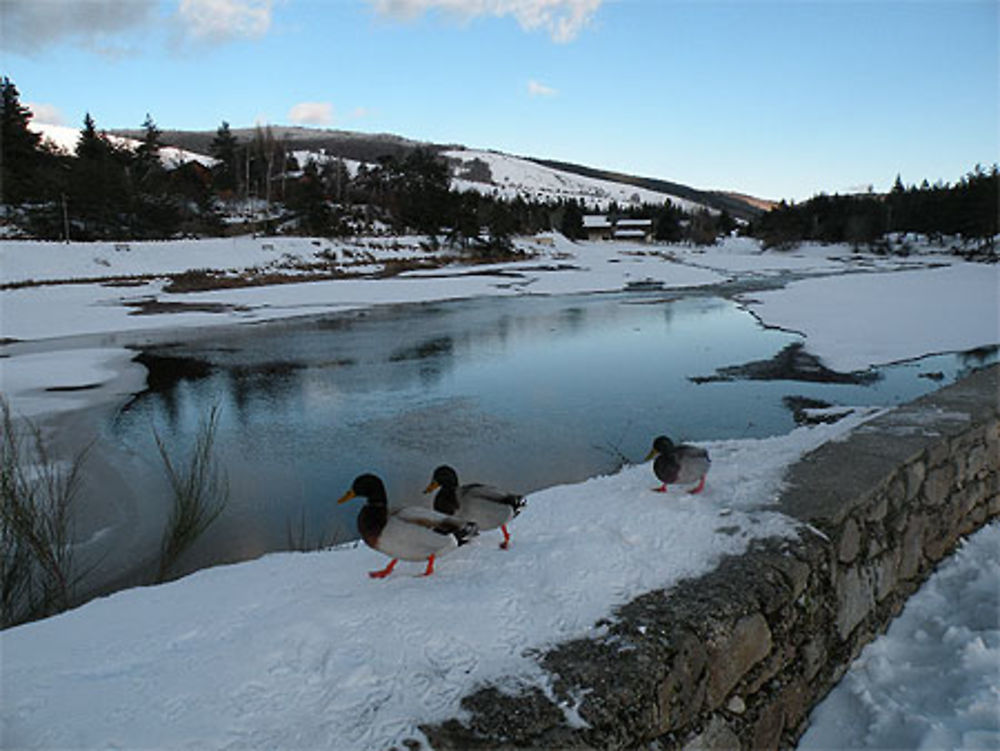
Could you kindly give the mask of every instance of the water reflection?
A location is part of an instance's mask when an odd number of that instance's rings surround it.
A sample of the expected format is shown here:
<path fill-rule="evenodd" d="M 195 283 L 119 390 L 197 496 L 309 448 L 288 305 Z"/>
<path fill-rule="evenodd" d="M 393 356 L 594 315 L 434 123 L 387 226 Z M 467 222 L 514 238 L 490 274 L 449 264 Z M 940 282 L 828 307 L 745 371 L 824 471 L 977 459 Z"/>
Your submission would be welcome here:
<path fill-rule="evenodd" d="M 683 440 L 764 436 L 794 428 L 792 409 L 782 402 L 787 395 L 842 404 L 894 404 L 939 387 L 920 373 L 941 371 L 949 381 L 967 366 L 965 359 L 950 356 L 880 370 L 881 378 L 871 383 L 818 383 L 770 380 L 693 383 L 691 377 L 709 376 L 730 366 L 768 360 L 802 339 L 789 333 L 766 329 L 732 302 L 717 298 L 624 294 L 464 301 L 372 310 L 302 322 L 286 322 L 232 331 L 146 353 L 143 360 L 153 369 L 152 389 L 137 398 L 109 427 L 108 439 L 155 458 L 150 426 L 178 447 L 191 444 L 201 418 L 214 405 L 220 406 L 219 455 L 231 474 L 232 500 L 228 509 L 187 558 L 188 569 L 290 547 L 290 539 L 332 539 L 353 536 L 355 509 L 333 503 L 358 472 L 373 471 L 385 478 L 391 502 L 416 502 L 432 468 L 444 462 L 457 467 L 462 476 L 525 493 L 552 484 L 578 481 L 615 468 L 622 457 L 643 458 L 651 436 L 666 433 Z"/>

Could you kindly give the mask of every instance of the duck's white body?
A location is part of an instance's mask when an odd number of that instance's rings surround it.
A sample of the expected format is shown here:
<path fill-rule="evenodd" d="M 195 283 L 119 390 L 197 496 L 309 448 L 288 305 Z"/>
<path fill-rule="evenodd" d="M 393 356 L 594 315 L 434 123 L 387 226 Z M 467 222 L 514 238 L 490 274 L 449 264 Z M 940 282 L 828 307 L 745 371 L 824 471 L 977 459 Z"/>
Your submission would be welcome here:
<path fill-rule="evenodd" d="M 432 555 L 439 557 L 450 552 L 458 547 L 457 533 L 468 527 L 467 521 L 421 507 L 409 506 L 390 513 L 382 530 L 372 542 L 371 547 L 391 557 L 409 561 L 425 561 Z"/>
<path fill-rule="evenodd" d="M 362 538 L 368 546 L 391 557 L 391 561 L 385 569 L 369 573 L 374 578 L 383 578 L 391 573 L 398 560 L 427 561 L 426 575 L 433 573 L 435 558 L 451 551 L 479 532 L 477 526 L 472 522 L 422 507 L 403 507 L 390 514 L 384 484 L 376 475 L 367 474 L 356 477 L 351 488 L 337 502 L 344 503 L 358 496 L 366 498 L 366 502 L 358 514 L 357 525 Z"/>
<path fill-rule="evenodd" d="M 505 526 L 519 513 L 525 502 L 523 496 L 507 492 L 488 485 L 475 483 L 459 485 L 458 476 L 454 469 L 446 465 L 442 465 L 435 470 L 431 482 L 424 491 L 429 492 L 439 489 L 433 505 L 437 511 L 470 521 L 480 530 L 501 529 L 504 539 L 500 546 L 506 550 L 511 538 Z"/>
<path fill-rule="evenodd" d="M 475 522 L 481 531 L 499 528 L 512 520 L 516 514 L 517 508 L 510 500 L 517 497 L 491 486 L 479 484 L 467 484 L 459 487 L 457 491 L 458 509 L 453 516 Z"/>

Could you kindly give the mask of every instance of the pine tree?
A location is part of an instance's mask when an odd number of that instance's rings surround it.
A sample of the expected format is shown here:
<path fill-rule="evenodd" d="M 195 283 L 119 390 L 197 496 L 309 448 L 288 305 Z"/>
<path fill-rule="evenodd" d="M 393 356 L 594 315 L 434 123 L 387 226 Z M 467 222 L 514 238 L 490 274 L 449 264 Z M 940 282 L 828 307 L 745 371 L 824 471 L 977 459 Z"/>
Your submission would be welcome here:
<path fill-rule="evenodd" d="M 218 129 L 210 147 L 210 155 L 219 161 L 212 169 L 213 178 L 216 189 L 220 191 L 238 191 L 238 141 L 232 133 L 228 122 L 223 121 Z"/>
<path fill-rule="evenodd" d="M 106 158 L 111 151 L 107 140 L 97 131 L 95 122 L 88 111 L 84 119 L 83 127 L 77 140 L 76 153 L 77 158 L 91 160 Z"/>
<path fill-rule="evenodd" d="M 142 126 L 144 131 L 143 139 L 136 149 L 135 158 L 137 179 L 140 184 L 147 184 L 155 182 L 164 172 L 160 159 L 161 137 L 162 133 L 157 127 L 151 116 L 147 114 Z"/>
<path fill-rule="evenodd" d="M 44 155 L 40 147 L 41 135 L 27 128 L 32 116 L 31 111 L 20 103 L 18 90 L 10 78 L 4 77 L 0 83 L 0 165 L 0 200 L 5 203 L 18 204 L 38 196 L 40 187 L 37 180 L 38 170 Z"/>
<path fill-rule="evenodd" d="M 565 202 L 561 220 L 559 224 L 560 232 L 566 237 L 572 240 L 579 239 L 584 237 L 583 219 L 583 211 L 579 203 L 575 199 L 571 199 Z"/>
<path fill-rule="evenodd" d="M 104 134 L 98 132 L 93 118 L 87 112 L 77 144 L 76 157 L 71 163 L 68 203 L 70 219 L 82 225 L 82 238 L 109 237 L 125 236 L 127 228 L 123 218 L 129 214 L 132 203 L 127 170 L 133 154 L 126 148 L 116 147 Z"/>

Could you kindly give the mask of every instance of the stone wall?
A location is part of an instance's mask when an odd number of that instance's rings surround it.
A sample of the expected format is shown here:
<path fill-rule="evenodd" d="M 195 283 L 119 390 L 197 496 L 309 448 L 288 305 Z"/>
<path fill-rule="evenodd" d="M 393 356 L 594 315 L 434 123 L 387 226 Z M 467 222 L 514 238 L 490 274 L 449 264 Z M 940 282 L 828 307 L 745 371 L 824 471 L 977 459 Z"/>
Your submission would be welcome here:
<path fill-rule="evenodd" d="M 966 535 L 1000 513 L 1000 366 L 992 366 L 944 389 L 886 413 L 853 432 L 846 441 L 828 443 L 791 468 L 779 507 L 813 528 L 799 540 L 764 541 L 705 576 L 639 598 L 616 611 L 604 637 L 567 643 L 538 658 L 552 677 L 552 691 L 510 696 L 488 687 L 462 701 L 466 717 L 423 729 L 436 749 L 537 748 L 761 749 L 793 746 L 805 728 L 810 709 L 836 684 L 863 646 L 883 630 L 942 558 Z"/>

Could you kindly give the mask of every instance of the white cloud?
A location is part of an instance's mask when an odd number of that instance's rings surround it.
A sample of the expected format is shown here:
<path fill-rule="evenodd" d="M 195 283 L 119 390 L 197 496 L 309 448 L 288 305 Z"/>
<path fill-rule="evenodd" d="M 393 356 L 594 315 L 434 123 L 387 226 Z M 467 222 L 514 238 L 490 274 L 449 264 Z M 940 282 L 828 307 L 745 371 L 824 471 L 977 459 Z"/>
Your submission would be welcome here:
<path fill-rule="evenodd" d="M 603 0 L 367 0 L 380 14 L 395 18 L 409 20 L 430 11 L 441 11 L 467 19 L 487 15 L 498 17 L 513 16 L 525 30 L 532 31 L 544 28 L 556 42 L 567 42 L 576 37 L 583 28 L 589 24 Z"/>
<path fill-rule="evenodd" d="M 556 89 L 552 88 L 534 80 L 529 80 L 527 86 L 529 94 L 534 97 L 539 96 L 549 97 L 554 96 L 558 93 Z"/>
<path fill-rule="evenodd" d="M 134 54 L 141 46 L 122 46 L 121 37 L 130 32 L 153 30 L 165 21 L 173 24 L 180 35 L 208 41 L 222 41 L 234 38 L 262 36 L 270 29 L 274 0 L 170 0 L 167 4 L 176 8 L 174 15 L 169 18 L 160 15 L 161 0 L 0 0 L 0 26 L 4 45 L 9 51 L 22 54 L 37 54 L 51 44 L 68 41 L 82 45 L 101 55 L 118 58 Z"/>
<path fill-rule="evenodd" d="M 302 102 L 295 105 L 290 109 L 288 117 L 292 123 L 302 125 L 329 125 L 333 123 L 333 108 L 331 103 L 325 102 Z"/>
<path fill-rule="evenodd" d="M 33 54 L 56 42 L 70 40 L 91 48 L 103 54 L 109 51 L 118 52 L 114 45 L 107 44 L 107 38 L 153 23 L 159 0 L 24 0 L 0 0 L 0 26 L 3 30 L 3 44 L 11 52 Z"/>
<path fill-rule="evenodd" d="M 273 0 L 180 0 L 178 7 L 178 15 L 185 27 L 194 37 L 216 41 L 239 37 L 258 37 L 264 35 L 269 29 L 271 24 Z"/>
<path fill-rule="evenodd" d="M 50 104 L 30 102 L 23 103 L 33 114 L 33 122 L 52 125 L 65 125 L 65 120 L 60 110 L 55 106 Z"/>

